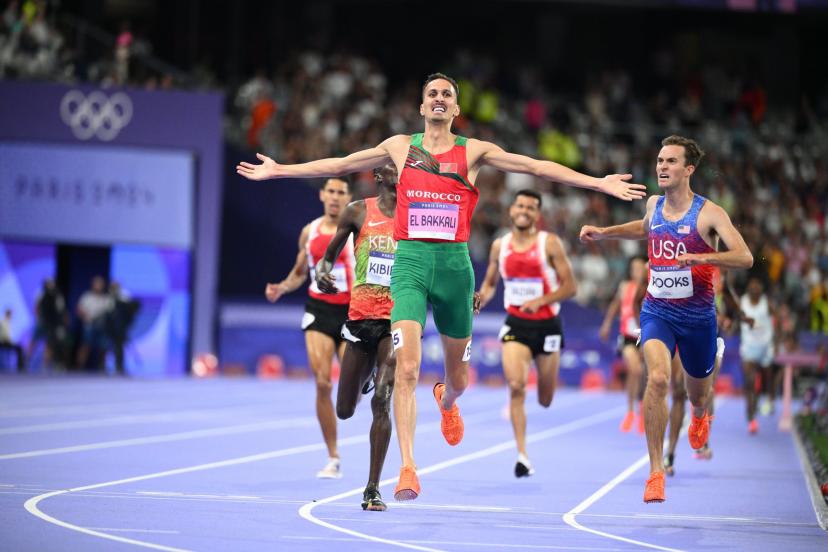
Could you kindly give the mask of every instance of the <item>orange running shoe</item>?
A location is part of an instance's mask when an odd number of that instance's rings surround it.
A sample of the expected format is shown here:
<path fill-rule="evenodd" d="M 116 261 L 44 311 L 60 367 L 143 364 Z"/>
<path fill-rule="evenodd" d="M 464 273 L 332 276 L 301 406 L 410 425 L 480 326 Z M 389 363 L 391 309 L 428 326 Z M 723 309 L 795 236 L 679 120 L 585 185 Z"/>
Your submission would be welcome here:
<path fill-rule="evenodd" d="M 710 421 L 714 418 L 705 411 L 704 415 L 700 418 L 693 415 L 691 421 L 688 431 L 688 437 L 691 447 L 695 450 L 701 449 L 708 441 L 710 426 Z"/>
<path fill-rule="evenodd" d="M 665 501 L 665 481 L 664 472 L 656 472 L 651 474 L 646 483 L 644 497 L 644 503 L 660 503 Z"/>
<path fill-rule="evenodd" d="M 464 424 L 458 407 L 455 403 L 450 410 L 443 409 L 441 401 L 445 390 L 445 384 L 438 382 L 433 389 L 433 394 L 441 413 L 441 431 L 446 441 L 449 445 L 454 446 L 460 443 L 464 434 Z"/>
<path fill-rule="evenodd" d="M 420 486 L 415 467 L 409 466 L 403 466 L 400 471 L 399 480 L 394 493 L 394 498 L 398 501 L 404 501 L 413 500 L 417 498 L 420 492 Z"/>
<path fill-rule="evenodd" d="M 620 431 L 625 432 L 630 432 L 632 428 L 635 419 L 635 415 L 633 411 L 628 411 L 621 423 L 620 427 Z"/>
<path fill-rule="evenodd" d="M 751 435 L 754 435 L 758 433 L 759 429 L 759 425 L 757 419 L 752 419 L 754 420 L 751 420 L 748 426 L 748 430 Z"/>

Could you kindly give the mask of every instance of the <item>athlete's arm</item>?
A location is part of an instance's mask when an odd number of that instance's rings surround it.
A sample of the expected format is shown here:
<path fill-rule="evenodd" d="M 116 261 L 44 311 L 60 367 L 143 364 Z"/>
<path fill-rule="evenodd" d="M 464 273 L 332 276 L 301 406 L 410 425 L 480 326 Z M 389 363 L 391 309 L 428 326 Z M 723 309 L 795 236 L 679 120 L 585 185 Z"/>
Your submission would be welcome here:
<path fill-rule="evenodd" d="M 599 331 L 599 336 L 602 341 L 606 342 L 608 338 L 612 322 L 614 319 L 620 308 L 620 298 L 622 291 L 623 281 L 619 286 L 616 293 L 608 307 L 603 321 Z"/>
<path fill-rule="evenodd" d="M 724 209 L 719 206 L 708 201 L 700 211 L 698 224 L 703 235 L 707 233 L 714 233 L 720 237 L 728 251 L 721 251 L 698 254 L 680 254 L 676 259 L 679 267 L 692 266 L 702 264 L 709 264 L 725 268 L 739 268 L 746 269 L 753 266 L 753 257 L 747 245 L 738 230 L 734 227 L 730 218 Z"/>
<path fill-rule="evenodd" d="M 298 245 L 299 249 L 297 255 L 295 264 L 285 279 L 277 283 L 267 283 L 265 291 L 265 295 L 268 301 L 275 303 L 282 295 L 297 290 L 305 281 L 307 276 L 308 266 L 305 248 L 310 232 L 310 225 L 306 225 L 301 232 Z"/>
<path fill-rule="evenodd" d="M 577 291 L 577 286 L 572 272 L 572 268 L 564 247 L 559 237 L 555 234 L 548 234 L 545 246 L 547 257 L 554 268 L 559 280 L 559 287 L 554 291 L 532 300 L 524 303 L 520 308 L 521 312 L 534 313 L 542 307 L 551 304 L 573 297 Z"/>
<path fill-rule="evenodd" d="M 658 199 L 658 196 L 652 196 L 648 199 L 646 213 L 643 219 L 635 220 L 619 225 L 607 227 L 598 227 L 590 225 L 583 226 L 580 232 L 579 238 L 582 243 L 589 243 L 609 239 L 616 239 L 639 240 L 647 239 L 648 235 L 650 218 Z"/>
<path fill-rule="evenodd" d="M 480 299 L 479 310 L 485 307 L 491 300 L 494 295 L 500 278 L 499 267 L 499 258 L 500 254 L 501 240 L 497 239 L 493 243 L 490 249 L 490 255 L 486 273 L 479 291 Z"/>
<path fill-rule="evenodd" d="M 257 181 L 271 179 L 292 178 L 333 177 L 372 169 L 397 160 L 401 160 L 407 149 L 411 138 L 405 135 L 397 135 L 386 140 L 375 147 L 353 153 L 345 157 L 321 159 L 305 163 L 286 165 L 276 163 L 273 159 L 259 153 L 255 156 L 263 163 L 257 164 L 241 162 L 236 166 L 236 173 L 248 179 Z"/>
<path fill-rule="evenodd" d="M 358 236 L 364 220 L 365 210 L 364 199 L 349 203 L 343 212 L 339 220 L 336 231 L 328 246 L 322 259 L 320 259 L 315 268 L 315 278 L 318 288 L 324 293 L 332 294 L 340 292 L 335 284 L 335 279 L 331 273 L 336 261 L 351 235 Z"/>
<path fill-rule="evenodd" d="M 643 198 L 646 194 L 644 185 L 625 182 L 633 176 L 629 174 L 621 175 L 615 174 L 597 178 L 586 175 L 554 162 L 537 160 L 527 156 L 507 152 L 494 143 L 470 139 L 468 143 L 474 165 L 480 166 L 487 165 L 506 172 L 530 174 L 549 181 L 561 183 L 565 185 L 599 191 L 627 201 Z"/>

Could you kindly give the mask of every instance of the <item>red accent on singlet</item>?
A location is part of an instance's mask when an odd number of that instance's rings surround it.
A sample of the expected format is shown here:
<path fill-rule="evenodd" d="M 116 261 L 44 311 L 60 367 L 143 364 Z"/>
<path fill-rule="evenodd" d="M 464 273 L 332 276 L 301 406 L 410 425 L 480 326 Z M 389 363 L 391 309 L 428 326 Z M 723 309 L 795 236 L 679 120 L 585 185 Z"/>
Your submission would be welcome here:
<path fill-rule="evenodd" d="M 413 135 L 407 158 L 397 186 L 397 202 L 395 218 L 394 235 L 395 240 L 413 240 L 435 242 L 467 242 L 469 238 L 471 217 L 479 197 L 479 190 L 468 181 L 466 149 L 466 139 L 458 136 L 452 149 L 442 154 L 432 155 L 422 147 L 422 135 Z"/>
<path fill-rule="evenodd" d="M 639 286 L 632 281 L 627 281 L 620 301 L 620 318 L 619 331 L 622 336 L 629 338 L 636 338 L 637 336 L 634 330 L 639 330 L 639 324 L 636 319 L 634 306 L 635 298 Z"/>
<path fill-rule="evenodd" d="M 318 289 L 315 279 L 315 266 L 324 256 L 327 248 L 334 235 L 321 233 L 319 229 L 323 220 L 323 216 L 311 222 L 306 248 L 311 281 L 308 290 L 309 296 L 324 302 L 337 305 L 347 305 L 350 300 L 350 290 L 353 284 L 354 274 L 353 240 L 350 238 L 336 260 L 332 273 L 337 283 L 337 287 L 341 292 L 334 294 L 325 294 Z"/>
<path fill-rule="evenodd" d="M 513 297 L 508 288 L 524 290 L 524 294 L 516 291 L 517 296 L 526 297 L 525 291 L 535 290 L 529 297 L 533 298 L 553 292 L 558 289 L 560 284 L 556 271 L 549 263 L 546 252 L 547 232 L 541 231 L 537 233 L 535 242 L 528 250 L 520 252 L 513 250 L 512 233 L 508 233 L 501 238 L 499 261 L 500 273 L 507 290 L 504 294 L 504 307 L 508 313 L 516 317 L 529 320 L 546 320 L 556 317 L 560 310 L 560 303 L 555 303 L 544 306 L 532 314 L 520 311 L 519 305 L 511 304 Z"/>
<path fill-rule="evenodd" d="M 351 298 L 348 316 L 348 320 L 379 320 L 390 319 L 393 302 L 390 291 L 390 269 L 393 265 L 396 243 L 393 239 L 393 219 L 386 216 L 378 207 L 378 197 L 364 199 L 366 212 L 364 220 L 354 245 L 354 252 L 356 259 L 356 270 L 355 283 L 351 293 Z"/>

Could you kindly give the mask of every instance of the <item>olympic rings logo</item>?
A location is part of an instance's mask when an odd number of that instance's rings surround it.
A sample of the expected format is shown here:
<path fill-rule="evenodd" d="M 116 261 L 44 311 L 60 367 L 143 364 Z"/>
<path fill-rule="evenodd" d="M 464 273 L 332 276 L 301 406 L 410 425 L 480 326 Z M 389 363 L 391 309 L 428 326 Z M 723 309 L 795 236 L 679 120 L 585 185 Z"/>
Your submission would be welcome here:
<path fill-rule="evenodd" d="M 60 104 L 60 112 L 61 118 L 72 130 L 75 136 L 81 140 L 87 140 L 95 136 L 102 141 L 110 141 L 117 137 L 120 131 L 130 122 L 133 112 L 132 100 L 124 92 L 116 92 L 109 97 L 101 91 L 94 91 L 87 96 L 77 90 L 71 90 L 64 95 Z"/>

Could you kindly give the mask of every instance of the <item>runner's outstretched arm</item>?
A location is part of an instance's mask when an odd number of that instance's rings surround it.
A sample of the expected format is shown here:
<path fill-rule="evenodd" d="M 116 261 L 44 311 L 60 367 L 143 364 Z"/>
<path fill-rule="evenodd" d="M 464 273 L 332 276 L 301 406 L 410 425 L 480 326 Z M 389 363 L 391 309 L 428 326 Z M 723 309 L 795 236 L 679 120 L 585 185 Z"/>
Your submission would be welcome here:
<path fill-rule="evenodd" d="M 642 198 L 646 196 L 645 185 L 626 182 L 633 176 L 629 174 L 620 175 L 616 174 L 608 175 L 602 178 L 597 178 L 586 175 L 554 162 L 537 160 L 527 156 L 507 152 L 493 143 L 476 140 L 469 140 L 469 146 L 475 154 L 476 164 L 481 165 L 487 165 L 506 172 L 530 174 L 549 181 L 561 183 L 570 186 L 599 191 L 626 201 Z"/>
<path fill-rule="evenodd" d="M 356 152 L 341 158 L 327 158 L 304 163 L 288 165 L 277 163 L 271 158 L 259 153 L 255 154 L 262 163 L 256 164 L 241 161 L 236 168 L 236 173 L 248 179 L 257 181 L 271 179 L 294 178 L 334 177 L 375 168 L 392 161 L 391 149 L 407 148 L 408 136 L 398 135 L 386 140 L 376 147 Z"/>

